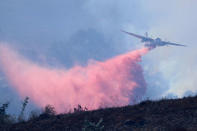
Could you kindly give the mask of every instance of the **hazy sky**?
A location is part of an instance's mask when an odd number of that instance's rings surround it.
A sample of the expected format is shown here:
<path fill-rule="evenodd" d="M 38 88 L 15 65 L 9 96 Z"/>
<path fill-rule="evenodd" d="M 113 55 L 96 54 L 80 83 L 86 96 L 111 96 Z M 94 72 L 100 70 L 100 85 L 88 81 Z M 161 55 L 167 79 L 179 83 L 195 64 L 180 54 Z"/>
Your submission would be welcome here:
<path fill-rule="evenodd" d="M 146 56 L 143 59 L 142 65 L 145 71 L 144 73 L 148 86 L 146 97 L 155 98 L 166 96 L 177 96 L 181 97 L 185 95 L 196 93 L 197 89 L 196 84 L 197 72 L 195 68 L 197 65 L 197 58 L 196 45 L 197 39 L 195 36 L 197 33 L 197 28 L 196 24 L 197 20 L 196 10 L 197 0 L 167 0 L 163 1 L 153 0 L 123 0 L 66 0 L 16 0 L 0 0 L 0 41 L 8 43 L 19 49 L 25 56 L 34 61 L 53 66 L 65 66 L 68 68 L 77 63 L 83 65 L 87 63 L 88 59 L 104 60 L 125 52 L 139 48 L 143 45 L 139 41 L 120 32 L 120 29 L 122 29 L 143 35 L 147 30 L 153 38 L 160 37 L 165 40 L 188 45 L 188 48 L 176 47 L 160 47 L 152 51 Z M 4 82 L 5 78 L 1 75 L 1 81 L 2 85 L 0 88 L 1 96 L 0 103 L 9 100 L 13 103 L 12 107 L 20 104 L 18 95 Z"/>

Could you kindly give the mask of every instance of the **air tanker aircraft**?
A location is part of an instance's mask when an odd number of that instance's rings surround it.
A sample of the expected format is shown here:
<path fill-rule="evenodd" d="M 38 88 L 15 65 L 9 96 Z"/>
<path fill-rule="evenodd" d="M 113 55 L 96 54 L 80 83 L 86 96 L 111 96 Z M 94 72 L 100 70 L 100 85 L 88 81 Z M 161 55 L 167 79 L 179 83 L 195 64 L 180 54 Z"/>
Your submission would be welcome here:
<path fill-rule="evenodd" d="M 166 46 L 170 45 L 179 46 L 184 46 L 184 47 L 187 45 L 178 44 L 169 42 L 163 41 L 159 38 L 154 39 L 149 37 L 148 36 L 147 32 L 145 37 L 143 36 L 142 36 L 132 33 L 122 30 L 121 31 L 123 32 L 130 35 L 135 37 L 141 39 L 141 42 L 145 42 L 145 45 L 144 46 L 152 49 L 153 48 L 157 47 L 158 46 Z"/>

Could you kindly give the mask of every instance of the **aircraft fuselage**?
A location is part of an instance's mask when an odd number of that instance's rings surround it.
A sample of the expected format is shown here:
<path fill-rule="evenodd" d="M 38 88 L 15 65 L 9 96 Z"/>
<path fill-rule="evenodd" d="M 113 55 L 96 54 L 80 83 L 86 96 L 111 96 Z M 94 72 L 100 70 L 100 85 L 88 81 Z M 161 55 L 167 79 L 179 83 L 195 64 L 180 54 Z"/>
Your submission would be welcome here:
<path fill-rule="evenodd" d="M 145 43 L 144 46 L 147 47 L 154 48 L 158 46 L 165 46 L 166 44 L 159 38 L 155 38 L 157 39 L 149 39 L 145 40 L 147 39 L 143 39 L 140 41 Z"/>

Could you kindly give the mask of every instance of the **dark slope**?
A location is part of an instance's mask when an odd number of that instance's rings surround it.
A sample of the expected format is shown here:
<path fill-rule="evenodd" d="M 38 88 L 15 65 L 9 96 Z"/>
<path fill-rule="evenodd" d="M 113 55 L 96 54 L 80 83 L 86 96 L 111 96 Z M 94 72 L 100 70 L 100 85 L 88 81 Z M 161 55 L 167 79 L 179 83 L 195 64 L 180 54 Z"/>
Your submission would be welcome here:
<path fill-rule="evenodd" d="M 63 130 L 80 131 L 84 128 L 91 130 L 101 129 L 103 125 L 105 130 L 129 130 L 127 131 L 136 130 L 181 130 L 197 130 L 197 96 L 195 97 L 189 97 L 181 99 L 175 99 L 165 100 L 165 99 L 158 101 L 145 101 L 133 106 L 129 106 L 114 108 L 101 109 L 93 111 L 82 111 L 70 114 L 64 114 L 53 116 L 45 115 L 40 115 L 39 117 L 29 121 L 15 124 L 6 129 L 8 130 L 16 130 L 21 131 L 26 130 L 30 131 L 31 130 L 37 131 L 42 130 L 42 131 L 47 130 Z M 90 126 L 91 124 L 90 122 L 96 124 L 98 123 L 98 127 L 95 125 Z M 100 120 L 100 124 L 97 122 Z"/>

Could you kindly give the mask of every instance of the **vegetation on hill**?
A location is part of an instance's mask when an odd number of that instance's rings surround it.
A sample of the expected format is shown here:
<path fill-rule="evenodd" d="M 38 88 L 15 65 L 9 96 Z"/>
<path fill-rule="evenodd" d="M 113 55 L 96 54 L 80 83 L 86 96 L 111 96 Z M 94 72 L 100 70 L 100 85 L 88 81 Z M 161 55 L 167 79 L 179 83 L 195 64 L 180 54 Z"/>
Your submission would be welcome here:
<path fill-rule="evenodd" d="M 6 110 L 9 104 L 3 104 L 0 108 L 0 130 L 21 131 L 31 130 L 36 131 L 42 131 L 44 130 L 51 131 L 55 130 L 66 131 L 115 131 L 148 130 L 152 131 L 153 130 L 158 131 L 167 130 L 173 130 L 182 131 L 189 130 L 187 131 L 197 130 L 197 96 L 194 97 L 187 97 L 180 99 L 164 99 L 156 101 L 147 100 L 135 105 L 131 105 L 122 107 L 117 107 L 101 109 L 90 111 L 89 112 L 86 108 L 82 108 L 80 105 L 76 108 L 75 108 L 73 113 L 60 114 L 56 115 L 55 110 L 52 106 L 49 105 L 45 107 L 43 113 L 39 114 L 34 113 L 30 115 L 29 120 L 25 121 L 19 121 L 14 123 L 11 118 L 6 112 Z M 22 108 L 23 113 L 25 108 Z M 27 103 L 29 101 L 23 101 Z"/>

